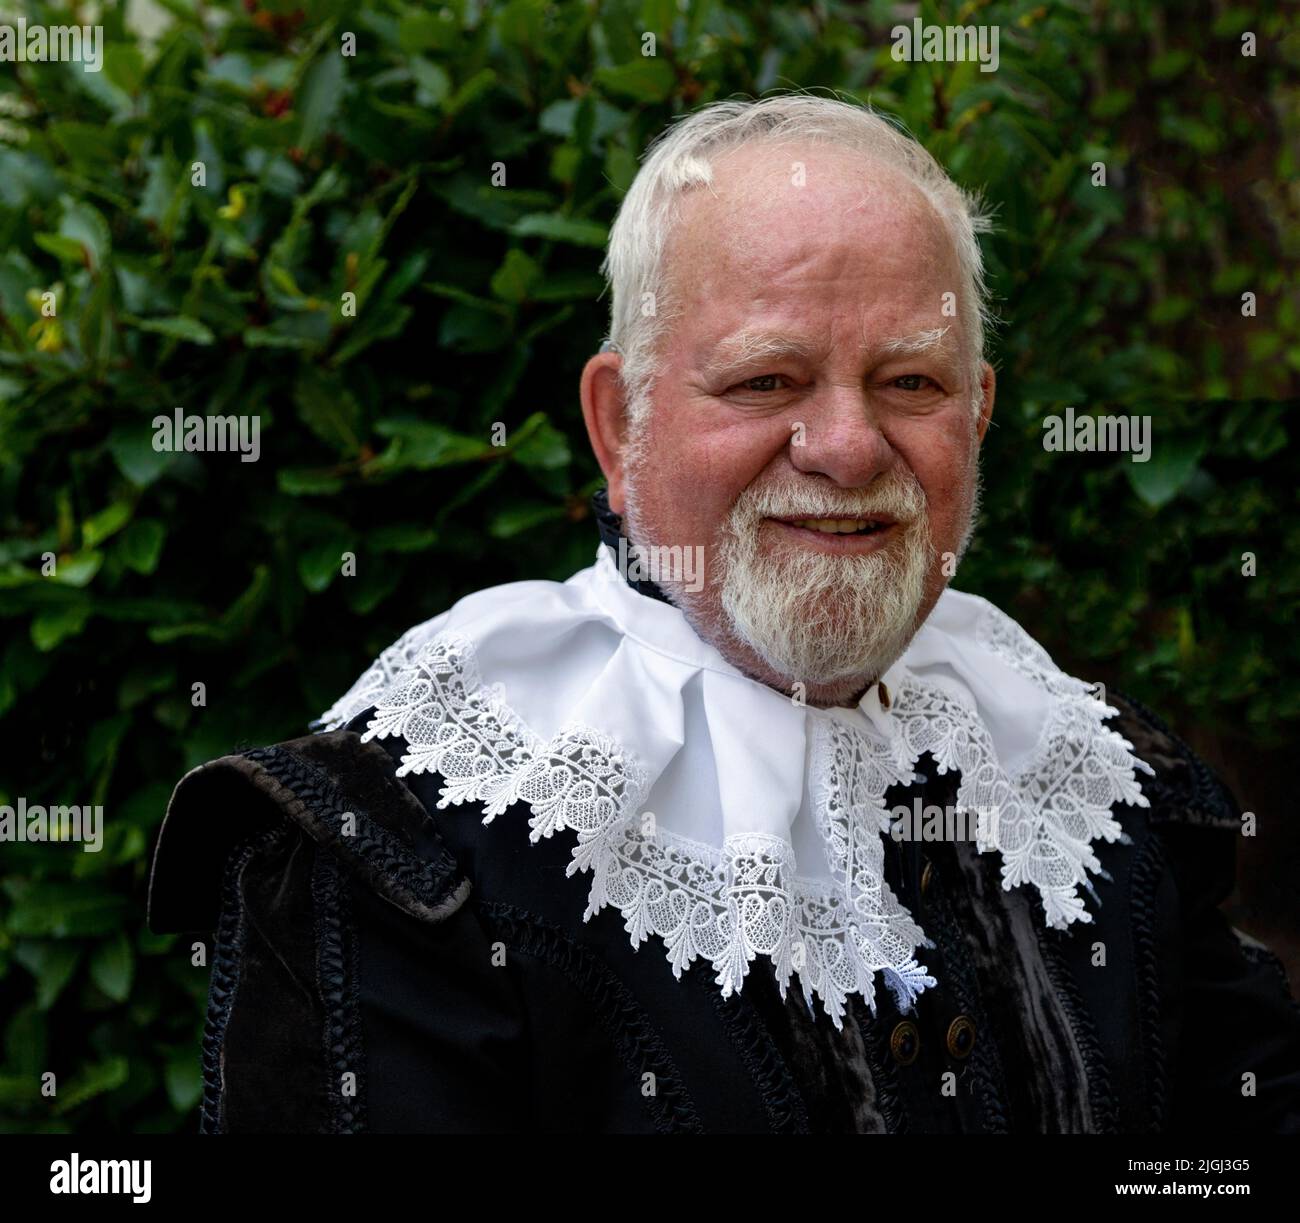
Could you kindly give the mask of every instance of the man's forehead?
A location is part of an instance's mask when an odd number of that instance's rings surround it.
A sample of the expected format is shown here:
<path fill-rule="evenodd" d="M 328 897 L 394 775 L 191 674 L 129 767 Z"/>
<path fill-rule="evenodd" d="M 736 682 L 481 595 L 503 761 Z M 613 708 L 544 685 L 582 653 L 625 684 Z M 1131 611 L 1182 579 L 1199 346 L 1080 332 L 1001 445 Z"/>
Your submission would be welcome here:
<path fill-rule="evenodd" d="M 720 302 L 751 284 L 764 285 L 773 296 L 848 276 L 859 278 L 864 285 L 894 282 L 915 292 L 923 291 L 922 277 L 943 279 L 943 288 L 957 288 L 957 258 L 951 235 L 921 190 L 892 173 L 891 185 L 877 184 L 878 190 L 866 198 L 856 184 L 850 193 L 820 191 L 814 186 L 757 188 L 752 178 L 744 190 L 728 189 L 725 175 L 711 188 L 698 188 L 688 196 L 672 230 L 665 253 L 667 281 L 688 300 Z M 847 183 L 849 171 L 836 169 Z"/>
<path fill-rule="evenodd" d="M 901 167 L 869 152 L 829 142 L 756 139 L 717 154 L 711 161 L 711 186 L 702 192 L 717 198 L 754 187 L 765 193 L 783 185 L 803 194 L 806 190 L 837 192 L 849 199 L 868 200 L 887 193 L 923 200 L 925 194 Z"/>
<path fill-rule="evenodd" d="M 859 229 L 904 222 L 925 227 L 939 219 L 922 189 L 899 167 L 851 149 L 830 145 L 804 145 L 757 141 L 721 153 L 711 161 L 711 183 L 689 189 L 682 198 L 678 221 L 683 230 L 696 227 L 728 233 L 766 231 L 783 217 L 791 218 L 805 234 L 810 223 L 825 226 L 836 219 Z"/>

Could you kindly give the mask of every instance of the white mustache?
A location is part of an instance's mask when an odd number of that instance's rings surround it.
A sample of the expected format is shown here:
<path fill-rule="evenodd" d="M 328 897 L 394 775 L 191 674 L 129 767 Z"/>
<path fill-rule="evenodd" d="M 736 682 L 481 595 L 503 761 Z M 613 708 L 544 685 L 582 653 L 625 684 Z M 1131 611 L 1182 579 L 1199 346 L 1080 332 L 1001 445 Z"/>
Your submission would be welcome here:
<path fill-rule="evenodd" d="M 889 515 L 901 524 L 909 524 L 924 512 L 925 498 L 919 487 L 895 484 L 875 495 L 853 498 L 830 497 L 814 494 L 809 490 L 771 490 L 747 491 L 737 502 L 732 513 L 749 521 L 764 518 L 809 518 L 848 519 L 863 518 L 878 514 Z"/>

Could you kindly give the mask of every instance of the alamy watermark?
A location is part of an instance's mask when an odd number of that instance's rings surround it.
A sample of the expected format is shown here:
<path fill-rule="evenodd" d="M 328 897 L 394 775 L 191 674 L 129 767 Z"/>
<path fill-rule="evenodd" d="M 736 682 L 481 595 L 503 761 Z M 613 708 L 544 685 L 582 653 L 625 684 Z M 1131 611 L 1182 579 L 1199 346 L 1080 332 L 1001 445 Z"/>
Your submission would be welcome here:
<path fill-rule="evenodd" d="M 56 1160 L 51 1163 L 50 1193 L 55 1194 L 112 1194 L 130 1196 L 133 1202 L 141 1204 L 151 1201 L 151 1159 L 100 1159 L 80 1156 L 78 1152 L 72 1152 L 70 1158 Z"/>
<path fill-rule="evenodd" d="M 48 26 L 28 23 L 26 18 L 18 17 L 15 24 L 0 24 L 0 62 L 25 63 L 60 62 L 81 63 L 84 72 L 100 72 L 103 64 L 103 27 L 86 25 Z"/>
<path fill-rule="evenodd" d="M 702 591 L 704 582 L 704 548 L 700 545 L 637 545 L 621 535 L 618 544 L 617 569 L 624 580 L 632 582 L 649 581 L 659 585 L 669 583 L 691 593 Z"/>
<path fill-rule="evenodd" d="M 890 32 L 893 43 L 891 54 L 894 61 L 923 62 L 979 62 L 981 72 L 997 72 L 1000 60 L 999 47 L 1000 27 L 996 25 L 964 26 L 927 25 L 917 16 L 910 25 L 895 25 Z"/>
<path fill-rule="evenodd" d="M 178 406 L 171 417 L 159 414 L 151 422 L 155 431 L 152 444 L 155 451 L 215 452 L 240 451 L 242 462 L 256 462 L 260 455 L 260 416 L 211 416 L 187 415 Z"/>
<path fill-rule="evenodd" d="M 0 841 L 23 842 L 43 842 L 80 841 L 84 852 L 98 852 L 103 846 L 103 807 L 99 805 L 70 806 L 62 805 L 28 805 L 26 798 L 20 795 L 16 806 L 0 805 Z"/>
<path fill-rule="evenodd" d="M 1043 448 L 1050 452 L 1130 452 L 1132 463 L 1145 463 L 1151 458 L 1151 416 L 1133 416 L 1093 415 L 1087 412 L 1076 415 L 1074 407 L 1067 407 L 1064 417 L 1054 414 L 1043 418 Z"/>
<path fill-rule="evenodd" d="M 991 843 L 995 841 L 998 809 L 993 807 L 960 808 L 951 804 L 941 807 L 934 804 L 923 804 L 919 796 L 914 798 L 911 805 L 899 804 L 890 809 L 890 836 L 896 841 L 933 842 L 950 842 L 965 841 Z"/>

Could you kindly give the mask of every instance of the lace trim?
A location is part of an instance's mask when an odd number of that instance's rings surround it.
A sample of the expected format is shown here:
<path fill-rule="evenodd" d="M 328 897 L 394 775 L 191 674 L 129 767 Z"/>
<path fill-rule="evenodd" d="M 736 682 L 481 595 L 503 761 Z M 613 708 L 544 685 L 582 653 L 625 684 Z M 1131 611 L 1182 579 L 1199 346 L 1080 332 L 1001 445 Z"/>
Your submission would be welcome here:
<path fill-rule="evenodd" d="M 314 726 L 325 732 L 334 731 L 344 726 L 355 716 L 376 703 L 397 677 L 413 660 L 421 648 L 435 633 L 435 626 L 443 617 L 436 617 L 431 621 L 423 623 L 412 628 L 379 655 L 340 699 L 320 716 Z"/>
<path fill-rule="evenodd" d="M 1011 777 L 999 764 L 990 734 L 969 702 L 905 671 L 889 713 L 890 739 L 880 739 L 826 716 L 811 716 L 813 765 L 812 807 L 834 884 L 799 877 L 790 843 L 783 837 L 752 833 L 729 837 L 720 848 L 655 828 L 649 812 L 638 819 L 648 780 L 632 753 L 591 726 L 569 725 L 544 742 L 507 706 L 501 685 L 483 685 L 470 639 L 422 624 L 387 650 L 323 719 L 337 727 L 374 704 L 363 740 L 393 736 L 407 743 L 397 775 L 432 772 L 442 777 L 438 806 L 481 803 L 485 825 L 519 801 L 530 807 L 530 842 L 569 829 L 578 835 L 567 874 L 583 870 L 593 875 L 584 921 L 611 904 L 618 908 L 635 949 L 652 933 L 662 939 L 675 977 L 700 957 L 711 963 L 724 998 L 741 989 L 750 964 L 760 954 L 770 959 L 783 998 L 795 973 L 810 1007 L 814 994 L 839 1028 L 849 995 L 858 994 L 875 1010 L 874 974 L 879 971 L 903 1011 L 936 982 L 915 957 L 925 935 L 883 880 L 883 837 L 890 824 L 883 797 L 890 785 L 911 783 L 920 755 L 930 752 L 940 772 L 960 771 L 956 807 L 976 818 L 978 850 L 1000 852 L 1004 890 L 1027 883 L 1037 888 L 1049 927 L 1093 921 L 1078 893 L 1081 886 L 1096 899 L 1088 873 L 1104 875 L 1092 843 L 1125 839 L 1111 811 L 1117 801 L 1147 807 L 1134 768 L 1152 771 L 1102 719 L 1118 712 L 1094 697 L 1092 686 L 1062 673 L 1029 634 L 989 603 L 976 626 L 979 643 L 1055 698 L 1029 765 Z"/>
<path fill-rule="evenodd" d="M 977 817 L 977 850 L 1000 852 L 1004 890 L 1026 883 L 1034 885 L 1042 900 L 1048 926 L 1063 929 L 1074 921 L 1093 921 L 1077 891 L 1081 885 L 1096 900 L 1088 872 L 1106 877 L 1091 843 L 1099 839 L 1112 843 L 1125 837 L 1111 810 L 1116 803 L 1150 806 L 1135 777 L 1135 766 L 1153 774 L 1151 767 L 1132 753 L 1132 743 L 1103 725 L 1103 719 L 1119 712 L 1094 697 L 1092 686 L 1058 670 L 1041 646 L 996 607 L 987 603 L 977 626 L 978 642 L 1056 698 L 1028 765 L 1012 777 L 999 767 L 991 738 L 977 712 L 945 690 L 908 677 L 902 682 L 891 710 L 912 762 L 929 750 L 940 773 L 957 769 L 962 777 L 955 802 L 959 810 Z"/>
<path fill-rule="evenodd" d="M 839 1028 L 849 993 L 859 993 L 875 1011 L 873 976 L 879 969 L 902 1010 L 910 1007 L 921 990 L 936 983 L 915 960 L 915 948 L 925 937 L 882 880 L 883 848 L 879 835 L 888 821 L 881 798 L 868 792 L 878 777 L 902 777 L 869 742 L 842 728 L 821 730 L 838 738 L 820 747 L 844 766 L 829 771 L 836 779 L 823 793 L 818 818 L 837 877 L 846 880 L 842 895 L 829 893 L 825 884 L 797 877 L 792 846 L 782 837 L 753 833 L 728 837 L 720 849 L 654 828 L 638 817 L 647 782 L 639 764 L 613 740 L 589 727 L 568 726 L 547 744 L 521 723 L 503 700 L 499 686 L 482 685 L 470 640 L 447 632 L 426 643 L 378 705 L 362 739 L 400 737 L 408 745 L 396 774 L 434 772 L 443 778 L 438 807 L 471 802 L 482 804 L 485 825 L 517 801 L 530 806 L 530 842 L 568 828 L 578 834 L 567 874 L 582 870 L 593 873 L 585 921 L 611 903 L 620 910 L 634 948 L 652 934 L 662 939 L 675 977 L 699 957 L 710 961 L 724 998 L 741 989 L 750 964 L 759 954 L 770 958 L 782 996 L 796 973 L 810 1007 L 815 994 Z"/>

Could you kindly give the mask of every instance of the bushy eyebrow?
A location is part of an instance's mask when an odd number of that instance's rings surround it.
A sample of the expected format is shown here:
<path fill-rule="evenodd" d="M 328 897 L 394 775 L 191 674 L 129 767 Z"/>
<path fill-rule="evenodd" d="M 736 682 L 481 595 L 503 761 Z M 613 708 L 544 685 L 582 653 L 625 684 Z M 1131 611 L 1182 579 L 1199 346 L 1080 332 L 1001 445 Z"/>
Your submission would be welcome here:
<path fill-rule="evenodd" d="M 701 362 L 701 371 L 706 379 L 718 378 L 735 369 L 758 361 L 790 359 L 816 360 L 825 355 L 827 344 L 781 333 L 744 328 L 720 340 Z M 863 342 L 862 350 L 889 357 L 916 356 L 942 352 L 949 347 L 945 342 L 952 327 L 945 326 L 921 331 L 907 336 Z"/>
<path fill-rule="evenodd" d="M 814 360 L 824 352 L 824 345 L 776 332 L 742 329 L 718 342 L 702 363 L 702 371 L 706 377 L 713 377 L 754 361 L 765 360 L 797 359 Z"/>
<path fill-rule="evenodd" d="M 909 336 L 890 339 L 883 342 L 879 346 L 882 352 L 890 356 L 918 356 L 940 351 L 946 347 L 943 342 L 951 328 L 945 327 L 919 331 Z"/>

